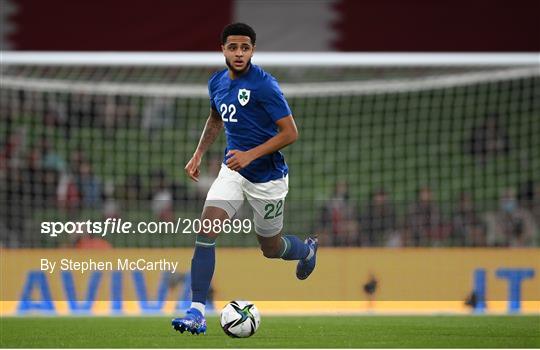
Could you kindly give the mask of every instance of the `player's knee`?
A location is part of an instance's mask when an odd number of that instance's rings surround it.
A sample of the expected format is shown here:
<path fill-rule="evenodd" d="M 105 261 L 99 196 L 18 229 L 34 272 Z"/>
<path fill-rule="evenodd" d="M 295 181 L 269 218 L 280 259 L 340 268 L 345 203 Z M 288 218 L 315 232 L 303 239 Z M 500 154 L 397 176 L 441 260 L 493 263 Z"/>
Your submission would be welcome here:
<path fill-rule="evenodd" d="M 219 234 L 222 230 L 222 226 L 223 221 L 229 218 L 225 210 L 215 207 L 205 207 L 202 214 L 201 219 L 201 223 L 197 231 L 197 235 L 206 239 L 215 240 Z"/>
<path fill-rule="evenodd" d="M 266 246 L 261 246 L 261 249 L 263 253 L 264 257 L 269 258 L 279 258 L 281 254 L 281 248 L 280 246 L 272 245 L 264 245 Z"/>

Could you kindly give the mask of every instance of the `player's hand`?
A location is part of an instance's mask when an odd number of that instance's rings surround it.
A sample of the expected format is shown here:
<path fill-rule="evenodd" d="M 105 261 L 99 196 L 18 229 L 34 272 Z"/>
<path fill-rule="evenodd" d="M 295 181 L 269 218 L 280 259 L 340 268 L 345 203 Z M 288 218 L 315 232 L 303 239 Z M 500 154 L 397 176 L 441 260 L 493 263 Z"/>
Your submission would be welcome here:
<path fill-rule="evenodd" d="M 199 168 L 201 163 L 202 157 L 199 155 L 195 154 L 190 160 L 185 167 L 185 171 L 188 177 L 192 179 L 193 181 L 198 182 L 199 180 L 198 178 L 200 174 L 200 172 Z"/>
<path fill-rule="evenodd" d="M 226 161 L 226 164 L 228 168 L 234 171 L 238 171 L 248 166 L 253 160 L 253 159 L 248 150 L 247 152 L 236 150 L 230 150 L 226 156 L 229 157 Z"/>

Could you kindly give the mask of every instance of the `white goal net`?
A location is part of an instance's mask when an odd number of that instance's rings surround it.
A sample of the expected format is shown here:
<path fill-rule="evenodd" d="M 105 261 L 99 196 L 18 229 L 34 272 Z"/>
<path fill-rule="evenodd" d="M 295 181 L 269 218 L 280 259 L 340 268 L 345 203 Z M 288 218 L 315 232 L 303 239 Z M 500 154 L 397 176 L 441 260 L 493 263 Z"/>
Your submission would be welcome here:
<path fill-rule="evenodd" d="M 302 234 L 318 231 L 324 244 L 356 246 L 538 245 L 540 215 L 540 66 L 537 54 L 483 55 L 438 54 L 256 54 L 254 61 L 277 78 L 292 109 L 301 134 L 298 142 L 284 150 L 290 169 L 290 190 L 285 209 L 285 231 Z M 3 53 L 1 70 L 0 175 L 0 239 L 5 246 L 44 246 L 55 244 L 39 235 L 39 222 L 46 220 L 116 217 L 165 220 L 181 216 L 197 216 L 223 154 L 224 136 L 206 155 L 199 184 L 189 182 L 182 170 L 195 148 L 209 110 L 206 81 L 213 72 L 224 67 L 220 54 Z M 114 246 L 175 246 L 192 244 L 192 237 L 137 237 L 110 237 Z M 252 245 L 257 241 L 252 237 L 222 237 L 221 245 Z"/>

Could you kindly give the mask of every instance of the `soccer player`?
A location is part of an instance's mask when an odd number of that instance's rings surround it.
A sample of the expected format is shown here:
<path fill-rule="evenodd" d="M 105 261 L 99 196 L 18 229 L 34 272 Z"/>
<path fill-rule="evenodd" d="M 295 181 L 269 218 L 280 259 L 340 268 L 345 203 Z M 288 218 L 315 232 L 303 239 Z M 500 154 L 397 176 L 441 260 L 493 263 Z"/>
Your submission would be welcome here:
<path fill-rule="evenodd" d="M 225 127 L 227 146 L 220 172 L 208 192 L 201 219 L 218 220 L 222 221 L 232 218 L 242 205 L 245 197 L 253 209 L 255 230 L 264 256 L 268 258 L 280 258 L 286 260 L 298 260 L 296 275 L 298 279 L 304 280 L 311 274 L 315 267 L 318 242 L 316 237 L 309 237 L 304 242 L 295 235 L 282 235 L 284 201 L 288 191 L 288 168 L 279 150 L 296 141 L 298 133 L 291 111 L 274 77 L 250 62 L 255 50 L 256 34 L 250 26 L 236 22 L 225 27 L 221 35 L 221 48 L 228 68 L 214 74 L 209 80 L 208 86 L 211 106 L 210 113 L 195 152 L 185 167 L 186 174 L 193 180 L 198 181 L 201 158 Z M 206 332 L 205 304 L 215 266 L 215 241 L 218 234 L 213 230 L 203 230 L 197 234 L 191 268 L 192 304 L 185 317 L 173 319 L 172 324 L 175 330 L 198 334 Z"/>

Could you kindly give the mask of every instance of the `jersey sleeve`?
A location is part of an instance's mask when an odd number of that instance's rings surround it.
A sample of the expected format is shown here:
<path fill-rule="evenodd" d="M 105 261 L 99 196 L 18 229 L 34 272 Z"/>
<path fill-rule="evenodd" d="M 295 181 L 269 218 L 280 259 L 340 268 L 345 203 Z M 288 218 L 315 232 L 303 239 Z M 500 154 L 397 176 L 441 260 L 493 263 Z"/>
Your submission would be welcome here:
<path fill-rule="evenodd" d="M 215 77 L 216 76 L 213 76 L 209 79 L 208 84 L 208 91 L 210 102 L 210 106 L 213 110 L 217 111 L 217 109 L 214 102 L 214 91 L 215 89 L 213 88 Z"/>
<path fill-rule="evenodd" d="M 276 80 L 272 78 L 267 81 L 263 86 L 262 90 L 261 103 L 262 106 L 274 122 L 284 117 L 291 115 L 292 113 L 288 104 Z"/>

